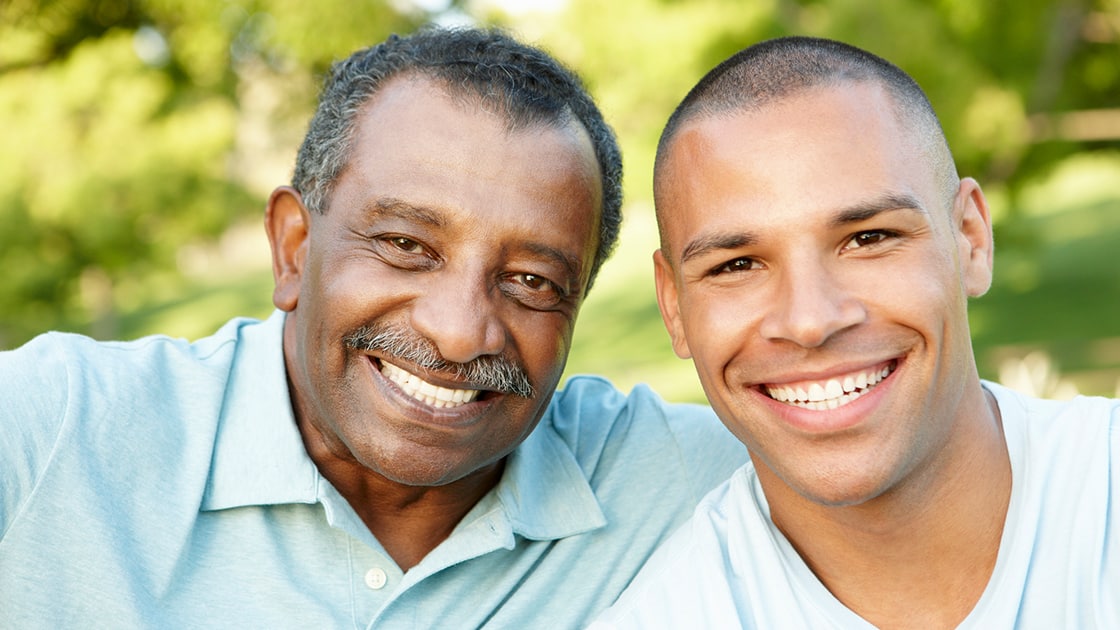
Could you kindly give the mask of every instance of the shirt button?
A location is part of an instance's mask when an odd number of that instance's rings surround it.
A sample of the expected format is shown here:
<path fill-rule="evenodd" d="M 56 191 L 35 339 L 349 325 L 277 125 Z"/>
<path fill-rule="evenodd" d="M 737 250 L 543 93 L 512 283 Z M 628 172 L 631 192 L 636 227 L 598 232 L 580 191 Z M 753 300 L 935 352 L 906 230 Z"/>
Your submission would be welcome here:
<path fill-rule="evenodd" d="M 365 584 L 371 589 L 376 590 L 380 590 L 386 585 L 388 578 L 386 572 L 380 568 L 375 567 L 368 570 L 364 576 Z"/>

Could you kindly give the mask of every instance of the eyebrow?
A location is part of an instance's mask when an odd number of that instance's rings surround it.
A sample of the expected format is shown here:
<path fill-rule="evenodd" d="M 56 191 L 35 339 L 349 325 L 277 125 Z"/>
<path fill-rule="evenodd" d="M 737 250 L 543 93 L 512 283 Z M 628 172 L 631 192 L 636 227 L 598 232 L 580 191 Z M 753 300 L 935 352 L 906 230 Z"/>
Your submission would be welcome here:
<path fill-rule="evenodd" d="M 365 214 L 371 216 L 394 217 L 406 220 L 417 221 L 427 224 L 433 227 L 443 227 L 446 223 L 442 215 L 433 209 L 415 205 L 395 197 L 379 197 L 367 204 L 363 209 Z"/>
<path fill-rule="evenodd" d="M 910 210 L 926 215 L 926 211 L 915 197 L 906 193 L 887 193 L 878 198 L 841 209 L 829 222 L 829 226 L 835 228 L 868 220 L 884 212 L 899 210 Z"/>
<path fill-rule="evenodd" d="M 868 220 L 884 212 L 897 211 L 913 211 L 926 214 L 925 210 L 914 196 L 904 193 L 887 193 L 870 200 L 840 209 L 828 220 L 829 228 L 837 228 Z M 733 249 L 755 245 L 760 239 L 754 232 L 731 232 L 702 234 L 688 243 L 684 248 L 681 255 L 682 264 L 692 259 L 706 255 L 714 251 Z"/>
<path fill-rule="evenodd" d="M 682 252 L 681 257 L 682 264 L 694 258 L 703 256 L 714 251 L 733 249 L 752 245 L 756 243 L 758 239 L 753 233 L 725 233 L 705 234 L 689 242 Z"/>
<path fill-rule="evenodd" d="M 569 287 L 570 293 L 579 293 L 583 288 L 579 281 L 583 265 L 580 259 L 550 246 L 535 242 L 530 242 L 525 244 L 525 248 L 534 254 L 551 259 L 560 264 L 564 269 L 569 278 L 575 280 L 577 286 L 573 287 Z"/>

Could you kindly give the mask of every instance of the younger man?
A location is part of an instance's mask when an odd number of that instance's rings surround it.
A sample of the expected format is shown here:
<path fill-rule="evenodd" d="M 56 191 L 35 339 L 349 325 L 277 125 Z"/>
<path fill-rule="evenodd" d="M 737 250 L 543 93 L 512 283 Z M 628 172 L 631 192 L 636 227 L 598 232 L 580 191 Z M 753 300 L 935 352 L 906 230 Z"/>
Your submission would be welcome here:
<path fill-rule="evenodd" d="M 659 145 L 654 182 L 662 248 L 655 255 L 659 302 L 677 354 L 693 360 L 707 395 L 725 424 L 747 446 L 753 460 L 701 503 L 692 521 L 658 552 L 598 628 L 801 628 L 1116 628 L 1120 619 L 1120 402 L 1086 397 L 1067 403 L 1034 400 L 978 378 L 966 316 L 967 299 L 987 292 L 992 274 L 992 232 L 988 206 L 976 181 L 960 178 L 929 100 L 909 76 L 881 58 L 838 42 L 796 37 L 759 43 L 722 63 L 695 87 L 671 117 Z"/>

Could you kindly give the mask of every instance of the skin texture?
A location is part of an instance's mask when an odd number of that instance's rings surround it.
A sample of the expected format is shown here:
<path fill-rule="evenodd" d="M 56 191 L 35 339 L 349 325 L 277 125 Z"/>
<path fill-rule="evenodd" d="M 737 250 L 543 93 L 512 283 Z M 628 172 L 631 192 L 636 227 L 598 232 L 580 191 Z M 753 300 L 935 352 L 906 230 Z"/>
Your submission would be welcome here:
<path fill-rule="evenodd" d="M 450 533 L 457 521 L 500 479 L 503 458 L 531 432 L 543 413 L 561 375 L 596 248 L 601 195 L 598 171 L 590 142 L 579 123 L 508 131 L 505 119 L 468 100 L 451 97 L 428 79 L 405 76 L 388 83 L 360 112 L 353 153 L 324 214 L 308 213 L 296 191 L 285 187 L 272 193 L 266 219 L 274 256 L 275 305 L 288 312 L 283 345 L 297 420 L 309 453 L 324 476 L 342 493 L 402 568 L 413 566 Z M 486 357 L 499 357 L 522 370 L 536 392 L 531 398 L 486 389 L 471 403 L 439 409 L 411 396 L 380 372 L 386 361 L 437 386 L 452 389 L 482 389 L 451 369 L 432 370 L 382 350 L 354 349 L 343 339 L 366 325 L 389 325 L 428 343 L 447 363 L 464 364 Z"/>
<path fill-rule="evenodd" d="M 750 451 L 775 521 L 823 583 L 850 608 L 881 627 L 950 627 L 961 621 L 979 598 L 993 568 L 1010 490 L 1010 469 L 996 407 L 981 388 L 971 348 L 966 313 L 967 298 L 987 291 L 992 273 L 992 229 L 984 196 L 973 179 L 962 180 L 953 199 L 946 198 L 942 182 L 898 119 L 885 92 L 873 83 L 849 83 L 805 90 L 757 110 L 687 121 L 674 139 L 654 181 L 664 247 L 654 255 L 659 303 L 677 355 L 693 359 L 708 398 L 725 423 Z M 890 375 L 855 399 L 831 409 L 809 409 L 773 399 L 770 387 L 802 388 L 886 369 Z"/>

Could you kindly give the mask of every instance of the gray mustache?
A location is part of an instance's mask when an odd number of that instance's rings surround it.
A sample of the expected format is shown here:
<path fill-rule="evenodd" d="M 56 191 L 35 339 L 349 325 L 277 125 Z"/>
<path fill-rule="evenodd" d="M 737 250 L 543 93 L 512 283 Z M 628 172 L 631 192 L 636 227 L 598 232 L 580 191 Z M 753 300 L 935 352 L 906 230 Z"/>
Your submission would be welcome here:
<path fill-rule="evenodd" d="M 415 364 L 429 371 L 451 375 L 455 379 L 466 381 L 477 387 L 532 399 L 535 391 L 523 369 L 504 356 L 496 355 L 481 356 L 467 363 L 457 363 L 445 361 L 432 342 L 401 328 L 381 325 L 371 325 L 362 327 L 346 336 L 343 341 L 349 347 L 364 351 L 378 351 L 390 356 Z"/>

